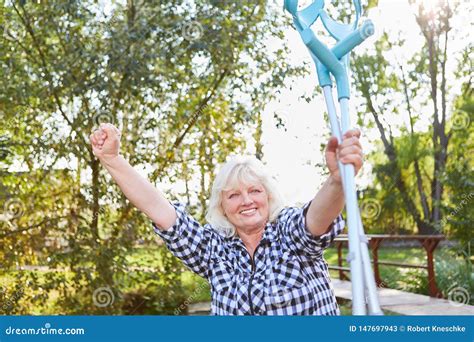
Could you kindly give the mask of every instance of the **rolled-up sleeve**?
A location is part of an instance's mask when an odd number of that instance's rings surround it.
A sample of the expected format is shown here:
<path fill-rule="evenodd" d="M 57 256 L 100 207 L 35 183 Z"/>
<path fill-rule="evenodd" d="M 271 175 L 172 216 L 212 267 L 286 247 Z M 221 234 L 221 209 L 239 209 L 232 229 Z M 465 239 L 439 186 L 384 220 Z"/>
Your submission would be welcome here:
<path fill-rule="evenodd" d="M 212 234 L 209 228 L 204 227 L 185 211 L 185 206 L 181 203 L 171 203 L 176 211 L 177 219 L 173 226 L 166 230 L 161 230 L 152 222 L 155 233 L 161 237 L 172 254 L 181 260 L 190 270 L 203 277 L 208 278 L 208 268 L 210 256 L 210 250 Z"/>
<path fill-rule="evenodd" d="M 278 218 L 281 232 L 290 249 L 305 253 L 315 257 L 321 257 L 323 252 L 330 244 L 334 239 L 338 235 L 344 230 L 345 223 L 341 215 L 336 218 L 328 229 L 327 232 L 319 236 L 313 235 L 308 229 L 306 223 L 306 213 L 311 203 L 311 201 L 300 208 L 295 207 L 283 209 Z"/>

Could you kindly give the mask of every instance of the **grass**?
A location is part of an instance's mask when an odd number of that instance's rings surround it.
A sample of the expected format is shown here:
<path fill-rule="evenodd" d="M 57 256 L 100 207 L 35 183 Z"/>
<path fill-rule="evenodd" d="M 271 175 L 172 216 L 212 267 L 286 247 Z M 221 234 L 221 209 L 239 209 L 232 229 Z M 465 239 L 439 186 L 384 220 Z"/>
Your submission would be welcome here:
<path fill-rule="evenodd" d="M 402 262 L 406 262 L 414 264 L 421 264 L 426 263 L 426 252 L 421 248 L 402 248 L 398 249 L 392 248 L 380 248 L 379 251 L 379 260 L 388 260 Z M 325 251 L 324 256 L 327 262 L 331 265 L 337 265 L 337 248 L 330 248 Z M 342 248 L 343 254 L 344 263 L 347 267 L 347 263 L 345 263 L 345 258 L 347 254 L 347 248 Z M 435 253 L 435 257 L 438 256 L 437 251 Z"/>
<path fill-rule="evenodd" d="M 397 289 L 410 292 L 428 295 L 428 287 L 427 270 L 423 269 L 405 268 L 383 265 L 379 265 L 380 276 L 385 286 L 385 287 Z M 416 265 L 427 265 L 426 253 L 423 248 L 400 248 L 384 247 L 379 250 L 379 261 L 390 261 L 399 262 Z M 435 267 L 436 281 L 438 285 L 455 282 L 452 280 L 446 283 L 445 279 L 446 275 L 444 271 L 440 266 L 447 261 L 453 264 L 462 264 L 463 262 L 461 258 L 456 257 L 450 249 L 437 248 L 434 255 L 435 261 Z M 325 253 L 325 258 L 329 265 L 337 265 L 337 248 L 329 248 Z M 330 270 L 330 274 L 333 279 L 339 279 L 339 272 L 334 270 Z M 347 249 L 343 248 L 343 266 L 350 267 L 345 260 L 347 254 Z M 442 291 L 447 289 L 440 288 Z"/>
<path fill-rule="evenodd" d="M 379 249 L 379 260 L 386 260 L 414 264 L 418 264 L 427 263 L 424 259 L 426 254 L 423 249 L 417 248 L 407 248 L 401 249 L 385 248 L 383 249 Z M 402 279 L 403 274 L 409 269 L 401 269 L 390 266 L 379 265 L 379 269 L 380 275 L 387 287 L 396 288 L 402 287 L 397 284 L 398 279 Z M 333 266 L 337 265 L 338 257 L 336 248 L 330 248 L 325 251 L 324 256 L 328 264 Z M 348 252 L 346 248 L 342 249 L 343 267 L 349 267 L 349 265 L 346 261 L 346 257 Z M 339 279 L 339 272 L 334 270 L 330 270 L 331 279 Z M 344 273 L 350 277 L 348 272 Z"/>

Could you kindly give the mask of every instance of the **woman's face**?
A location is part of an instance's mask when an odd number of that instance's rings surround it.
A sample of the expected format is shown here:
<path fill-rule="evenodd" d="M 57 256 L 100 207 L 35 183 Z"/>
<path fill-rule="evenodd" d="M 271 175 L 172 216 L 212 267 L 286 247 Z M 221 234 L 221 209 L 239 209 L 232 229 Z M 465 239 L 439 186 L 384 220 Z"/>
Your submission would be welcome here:
<path fill-rule="evenodd" d="M 254 184 L 240 184 L 235 188 L 222 192 L 222 207 L 227 218 L 237 229 L 246 231 L 264 227 L 269 219 L 269 212 L 268 195 L 263 185 L 259 183 Z"/>

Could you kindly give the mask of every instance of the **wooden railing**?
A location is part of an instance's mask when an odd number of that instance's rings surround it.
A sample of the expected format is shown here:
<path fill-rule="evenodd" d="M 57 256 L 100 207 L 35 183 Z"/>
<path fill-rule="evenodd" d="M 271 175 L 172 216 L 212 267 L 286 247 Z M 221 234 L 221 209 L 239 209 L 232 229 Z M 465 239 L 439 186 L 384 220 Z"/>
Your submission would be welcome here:
<path fill-rule="evenodd" d="M 367 235 L 369 243 L 369 247 L 372 253 L 372 260 L 374 276 L 377 286 L 384 284 L 380 276 L 379 265 L 391 266 L 405 268 L 415 268 L 426 269 L 428 272 L 428 281 L 429 293 L 431 297 L 442 298 L 442 294 L 438 289 L 436 283 L 434 267 L 434 252 L 440 241 L 445 239 L 445 236 L 439 235 Z M 409 240 L 418 241 L 424 248 L 427 254 L 427 265 L 417 265 L 391 261 L 380 261 L 378 255 L 379 248 L 383 241 L 392 241 L 395 240 Z M 348 276 L 344 273 L 350 271 L 350 267 L 343 267 L 342 251 L 343 245 L 348 243 L 348 235 L 339 235 L 334 241 L 338 255 L 338 266 L 329 265 L 329 269 L 335 270 L 339 271 L 339 278 L 342 280 L 349 280 Z"/>

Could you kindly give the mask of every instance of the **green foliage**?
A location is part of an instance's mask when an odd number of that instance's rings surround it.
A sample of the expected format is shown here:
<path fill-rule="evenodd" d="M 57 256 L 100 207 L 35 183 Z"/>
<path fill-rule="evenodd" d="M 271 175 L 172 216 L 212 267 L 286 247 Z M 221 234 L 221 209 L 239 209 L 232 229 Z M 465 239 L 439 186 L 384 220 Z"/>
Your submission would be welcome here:
<path fill-rule="evenodd" d="M 470 305 L 474 305 L 474 299 L 472 295 L 474 292 L 474 271 L 470 260 L 466 256 L 452 251 L 452 253 L 444 253 L 443 258 L 439 258 L 435 264 L 436 279 L 438 287 L 445 297 L 453 301 L 467 303 Z M 465 253 L 463 250 L 461 253 Z"/>
<path fill-rule="evenodd" d="M 378 209 L 376 214 L 365 218 L 365 224 L 371 232 L 435 234 L 442 233 L 459 240 L 466 247 L 472 239 L 472 213 L 474 193 L 472 154 L 472 84 L 472 45 L 466 46 L 460 53 L 452 54 L 451 50 L 453 35 L 452 29 L 460 12 L 473 10 L 464 1 L 450 7 L 447 1 L 437 2 L 433 14 L 428 13 L 421 2 L 411 2 L 419 30 L 418 34 L 424 43 L 420 50 L 411 51 L 405 39 L 395 32 L 384 32 L 375 44 L 375 48 L 355 58 L 353 65 L 356 91 L 361 96 L 363 105 L 358 112 L 359 117 L 358 124 L 373 134 L 375 130 L 380 138 L 376 143 L 376 150 L 367 158 L 373 163 L 374 183 L 362 192 L 362 201 Z M 456 59 L 457 70 L 452 72 L 450 66 L 451 60 Z M 457 84 L 463 84 L 461 92 L 453 92 Z M 456 32 L 456 38 L 464 37 L 465 32 Z"/>
<path fill-rule="evenodd" d="M 128 285 L 141 284 L 137 287 L 131 288 L 128 290 L 124 290 L 123 296 L 122 313 L 127 315 L 136 314 L 161 314 L 172 315 L 178 306 L 185 301 L 186 295 L 181 280 L 181 275 L 183 268 L 181 262 L 171 255 L 164 247 L 159 249 L 158 258 L 161 267 L 157 269 L 157 273 L 142 273 L 133 279 L 133 283 Z"/>
<path fill-rule="evenodd" d="M 156 275 L 129 273 L 127 256 L 139 242 L 148 245 L 156 243 L 150 222 L 132 207 L 93 155 L 88 140 L 92 129 L 102 122 L 112 122 L 122 130 L 122 155 L 138 168 L 146 170 L 151 181 L 156 184 L 184 184 L 182 193 L 167 194 L 170 198 L 192 203 L 191 212 L 198 218 L 202 218 L 215 167 L 230 154 L 241 152 L 247 145 L 246 135 L 260 125 L 257 115 L 287 79 L 303 73 L 303 68 L 294 69 L 285 62 L 287 50 L 285 44 L 271 53 L 264 47 L 267 40 L 273 38 L 281 39 L 289 18 L 274 13 L 282 10 L 263 1 L 217 2 L 146 1 L 108 2 L 107 6 L 101 7 L 102 1 L 9 2 L 0 8 L 0 87 L 0 163 L 0 207 L 14 203 L 22 213 L 0 221 L 0 258 L 4 272 L 17 272 L 17 279 L 6 283 L 8 297 L 19 286 L 24 289 L 14 313 L 30 312 L 26 304 L 33 303 L 45 311 L 52 299 L 60 312 L 79 314 L 132 312 L 135 304 L 143 299 L 149 299 L 137 313 L 170 313 L 172 307 L 183 300 L 178 264 L 161 265 Z M 104 307 L 93 305 L 94 291 L 103 287 L 114 295 L 114 303 Z M 25 265 L 44 265 L 55 272 L 27 272 L 19 268 Z M 126 289 L 122 289 L 121 279 L 130 274 Z"/>
<path fill-rule="evenodd" d="M 190 290 L 193 286 L 192 282 L 183 283 L 182 276 L 185 269 L 180 261 L 176 258 L 162 245 L 157 248 L 142 249 L 138 257 L 134 253 L 127 263 L 125 269 L 114 272 L 113 277 L 113 283 L 105 283 L 99 278 L 89 278 L 90 268 L 82 264 L 82 272 L 68 270 L 54 269 L 8 272 L 0 276 L 0 283 L 2 306 L 0 314 L 53 314 L 59 312 L 63 314 L 80 314 L 86 312 L 90 314 L 125 314 L 129 315 L 150 314 L 175 314 L 175 310 L 183 304 L 191 294 Z M 180 311 L 186 314 L 186 309 Z"/>
<path fill-rule="evenodd" d="M 452 156 L 451 162 L 447 164 L 447 172 L 445 181 L 449 189 L 447 201 L 443 202 L 443 207 L 445 215 L 441 223 L 441 228 L 450 236 L 460 241 L 467 259 L 470 247 L 474 244 L 474 240 L 472 230 L 472 224 L 474 220 L 474 123 L 474 98 L 472 88 L 465 90 L 464 96 L 460 96 L 456 102 L 457 111 L 451 120 L 451 124 L 455 127 L 451 140 L 451 144 L 449 152 Z M 471 85 L 465 84 L 464 87 L 468 87 Z"/>

